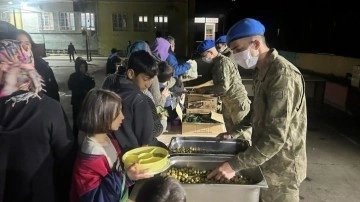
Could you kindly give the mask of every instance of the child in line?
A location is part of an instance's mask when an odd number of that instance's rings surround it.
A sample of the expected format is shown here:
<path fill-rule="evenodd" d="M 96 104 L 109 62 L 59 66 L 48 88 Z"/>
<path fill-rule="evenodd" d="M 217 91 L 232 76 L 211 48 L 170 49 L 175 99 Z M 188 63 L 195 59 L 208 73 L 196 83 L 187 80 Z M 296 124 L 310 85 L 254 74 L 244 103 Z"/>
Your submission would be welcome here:
<path fill-rule="evenodd" d="M 124 171 L 120 162 L 122 152 L 116 139 L 111 135 L 111 131 L 117 130 L 120 126 L 124 118 L 122 111 L 122 99 L 115 93 L 107 90 L 99 89 L 94 89 L 89 92 L 85 98 L 78 118 L 80 131 L 81 130 L 87 134 L 82 143 L 81 148 L 75 163 L 73 174 L 71 196 L 71 201 L 93 202 L 101 201 L 106 202 L 122 202 L 127 200 L 128 196 L 128 187 L 132 185 L 134 180 L 142 179 L 152 177 L 152 175 L 146 173 L 148 170 L 137 170 L 137 162 Z"/>
<path fill-rule="evenodd" d="M 158 68 L 152 56 L 147 51 L 140 50 L 131 54 L 127 66 L 126 77 L 123 76 L 109 75 L 105 80 L 102 87 L 113 91 L 122 97 L 124 109 L 123 112 L 126 118 L 123 123 L 122 127 L 114 131 L 115 136 L 124 152 L 139 147 L 147 145 L 156 146 L 167 148 L 165 144 L 156 139 L 159 130 L 161 133 L 163 129 L 161 123 L 155 125 L 154 112 L 157 116 L 155 106 L 148 96 L 142 93 L 150 87 L 154 78 L 157 74 Z M 160 126 L 159 128 L 154 126 Z"/>
<path fill-rule="evenodd" d="M 89 75 L 88 72 L 88 64 L 83 58 L 79 57 L 75 59 L 75 72 L 70 75 L 68 82 L 68 87 L 72 92 L 71 102 L 73 114 L 73 132 L 75 136 L 76 140 L 77 139 L 79 130 L 78 127 L 77 123 L 77 119 L 81 106 L 82 103 L 86 95 L 91 89 L 95 87 L 95 82 L 94 78 Z"/>
<path fill-rule="evenodd" d="M 165 177 L 161 176 L 157 176 L 152 178 L 145 181 L 143 185 L 140 189 L 137 195 L 135 202 L 186 202 L 186 193 L 179 181 L 171 177 L 167 176 Z"/>

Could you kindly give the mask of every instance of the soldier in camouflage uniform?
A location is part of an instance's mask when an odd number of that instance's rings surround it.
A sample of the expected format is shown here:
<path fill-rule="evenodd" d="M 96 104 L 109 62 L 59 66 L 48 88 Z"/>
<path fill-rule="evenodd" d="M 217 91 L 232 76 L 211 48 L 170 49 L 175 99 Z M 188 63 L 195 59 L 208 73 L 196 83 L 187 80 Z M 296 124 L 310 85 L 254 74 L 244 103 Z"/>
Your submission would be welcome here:
<path fill-rule="evenodd" d="M 232 51 L 231 50 L 227 45 L 226 42 L 226 35 L 222 35 L 224 36 L 221 36 L 217 39 L 215 43 L 216 45 L 216 47 L 218 51 L 219 52 L 223 55 L 233 60 L 234 60 Z"/>
<path fill-rule="evenodd" d="M 232 136 L 239 136 L 244 139 L 250 140 L 250 137 L 246 137 L 240 136 L 243 134 L 241 129 L 246 123 L 246 119 L 244 119 L 250 110 L 250 104 L 251 102 L 248 97 L 245 87 L 242 83 L 242 81 L 236 65 L 232 60 L 219 53 L 218 52 L 215 47 L 215 43 L 211 40 L 206 40 L 199 45 L 197 51 L 202 55 L 204 62 L 212 62 L 212 78 L 214 85 L 209 87 L 204 87 L 196 90 L 199 93 L 212 93 L 220 97 L 222 104 L 222 111 L 224 119 L 226 129 L 228 134 Z"/>
<path fill-rule="evenodd" d="M 252 167 L 261 166 L 263 172 L 269 186 L 268 189 L 261 190 L 261 201 L 272 202 L 294 202 L 299 201 L 299 187 L 301 182 L 305 179 L 307 167 L 306 146 L 307 113 L 306 109 L 305 86 L 303 77 L 299 70 L 292 64 L 284 58 L 274 49 L 269 49 L 266 45 L 264 36 L 265 28 L 260 22 L 253 19 L 246 18 L 235 24 L 227 33 L 229 47 L 233 50 L 236 61 L 244 68 L 254 68 L 256 65 L 256 73 L 254 81 L 254 95 L 252 121 L 253 126 L 252 141 L 253 145 L 244 152 L 240 153 L 229 161 L 224 163 L 207 176 L 219 179 L 225 178 L 227 179 L 232 178 L 238 171 Z"/>

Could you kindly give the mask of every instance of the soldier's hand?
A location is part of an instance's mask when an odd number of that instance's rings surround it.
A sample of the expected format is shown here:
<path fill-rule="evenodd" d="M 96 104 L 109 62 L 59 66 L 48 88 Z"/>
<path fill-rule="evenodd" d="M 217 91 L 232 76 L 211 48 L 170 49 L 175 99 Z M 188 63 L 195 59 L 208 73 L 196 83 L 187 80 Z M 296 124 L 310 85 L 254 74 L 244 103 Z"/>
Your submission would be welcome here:
<path fill-rule="evenodd" d="M 218 141 L 232 139 L 233 137 L 230 133 L 226 132 L 225 132 L 218 134 L 216 137 L 216 138 Z"/>
<path fill-rule="evenodd" d="M 208 179 L 215 178 L 217 180 L 228 180 L 234 177 L 236 173 L 231 167 L 229 163 L 227 161 L 220 166 L 211 172 L 207 177 Z"/>

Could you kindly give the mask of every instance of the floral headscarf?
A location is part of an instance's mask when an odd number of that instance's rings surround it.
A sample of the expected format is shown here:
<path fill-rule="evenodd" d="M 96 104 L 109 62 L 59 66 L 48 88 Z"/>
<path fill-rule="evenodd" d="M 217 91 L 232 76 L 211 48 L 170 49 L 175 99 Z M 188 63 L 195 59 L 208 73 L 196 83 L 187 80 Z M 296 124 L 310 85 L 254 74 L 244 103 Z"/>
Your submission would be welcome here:
<path fill-rule="evenodd" d="M 39 97 L 38 94 L 42 89 L 42 79 L 34 67 L 34 62 L 31 50 L 26 50 L 22 47 L 21 42 L 14 40 L 5 39 L 0 41 L 0 97 L 7 96 L 17 91 L 26 89 L 25 86 L 29 86 L 27 93 L 17 96 L 11 97 L 8 101 L 13 101 L 14 103 L 27 100 L 33 97 Z"/>

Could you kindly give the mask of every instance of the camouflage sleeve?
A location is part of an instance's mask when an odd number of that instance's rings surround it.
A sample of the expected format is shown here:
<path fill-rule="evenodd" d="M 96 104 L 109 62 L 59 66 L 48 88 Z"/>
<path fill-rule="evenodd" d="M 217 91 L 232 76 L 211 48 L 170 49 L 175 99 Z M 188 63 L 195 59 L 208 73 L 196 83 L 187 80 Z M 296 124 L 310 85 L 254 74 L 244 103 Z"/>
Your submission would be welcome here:
<path fill-rule="evenodd" d="M 266 114 L 264 114 L 265 118 L 265 124 L 264 134 L 260 134 L 260 138 L 255 142 L 254 141 L 253 146 L 244 152 L 240 153 L 229 161 L 230 166 L 236 171 L 261 165 L 279 152 L 284 145 L 287 138 L 290 122 L 292 107 L 293 103 L 291 101 L 294 94 L 294 83 L 291 78 L 286 74 L 284 68 L 280 72 L 273 77 L 266 79 L 269 81 L 265 88 L 267 88 L 266 94 L 267 106 Z M 256 124 L 253 129 L 256 130 Z"/>
<path fill-rule="evenodd" d="M 218 65 L 214 65 L 212 72 L 213 81 L 214 85 L 212 90 L 215 95 L 220 96 L 227 92 L 229 88 L 230 82 L 230 72 L 229 70 L 230 68 L 228 63 L 223 61 L 220 61 Z"/>

